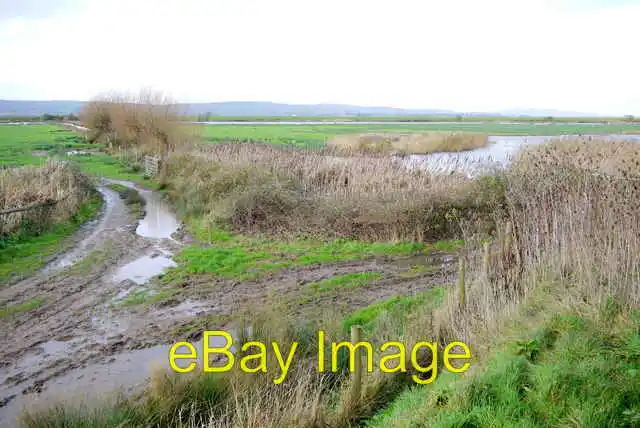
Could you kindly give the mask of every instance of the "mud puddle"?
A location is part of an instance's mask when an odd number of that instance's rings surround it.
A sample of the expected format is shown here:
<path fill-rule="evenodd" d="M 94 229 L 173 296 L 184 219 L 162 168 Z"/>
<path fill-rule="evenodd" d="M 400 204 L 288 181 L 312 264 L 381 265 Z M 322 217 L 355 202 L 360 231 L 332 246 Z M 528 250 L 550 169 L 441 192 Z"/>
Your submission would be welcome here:
<path fill-rule="evenodd" d="M 9 301 L 18 301 L 44 294 L 46 305 L 20 319 L 9 320 L 6 337 L 1 340 L 4 346 L 0 356 L 0 426 L 18 426 L 17 418 L 22 408 L 66 397 L 76 403 L 85 398 L 105 394 L 116 388 L 132 391 L 144 384 L 150 373 L 150 363 L 158 361 L 168 367 L 169 345 L 158 345 L 143 349 L 138 348 L 163 341 L 157 339 L 141 340 L 140 336 L 156 326 L 148 314 L 113 310 L 106 302 L 111 298 L 122 299 L 131 293 L 148 290 L 144 286 L 150 279 L 176 264 L 170 257 L 182 245 L 171 236 L 178 230 L 180 224 L 160 195 L 150 191 L 139 191 L 146 204 L 146 216 L 140 221 L 135 220 L 116 192 L 100 185 L 105 204 L 99 218 L 84 225 L 76 237 L 76 246 L 52 262 L 35 276 L 4 290 L 0 297 Z M 69 269 L 94 250 L 104 249 L 107 239 L 117 246 L 112 260 L 102 260 L 92 273 L 75 276 Z M 192 308 L 185 305 L 180 312 L 189 317 Z M 128 187 L 136 187 L 130 182 L 117 182 Z M 171 326 L 171 319 L 163 322 Z M 122 289 L 128 283 L 130 288 Z"/>
<path fill-rule="evenodd" d="M 128 279 L 139 285 L 146 283 L 152 278 L 162 273 L 168 268 L 178 266 L 170 257 L 171 254 L 167 251 L 163 251 L 162 256 L 155 253 L 150 255 L 146 255 L 127 264 L 119 268 L 113 277 L 113 281 L 120 282 Z"/>
<path fill-rule="evenodd" d="M 176 232 L 180 224 L 176 217 L 172 213 L 167 203 L 156 193 L 149 191 L 139 191 L 141 195 L 146 202 L 146 206 L 147 214 L 140 222 L 136 230 L 137 235 L 148 238 L 167 239 L 172 239 L 172 235 Z"/>
<path fill-rule="evenodd" d="M 122 395 L 129 396 L 142 391 L 148 384 L 151 377 L 155 374 L 170 373 L 174 370 L 170 367 L 169 355 L 172 345 L 162 344 L 142 349 L 138 349 L 113 355 L 106 362 L 92 363 L 67 372 L 48 381 L 44 390 L 37 394 L 24 395 L 20 402 L 23 407 L 32 410 L 48 407 L 55 404 L 66 404 L 72 406 L 85 405 L 90 407 L 103 401 L 115 398 Z M 196 342 L 189 342 L 196 350 L 196 358 L 181 358 L 174 361 L 178 367 L 185 368 L 195 362 L 197 371 L 203 366 L 203 338 Z M 223 336 L 211 336 L 208 341 L 208 348 L 224 347 L 228 344 Z M 7 410 L 16 415 L 20 410 L 16 405 L 18 400 L 7 404 Z M 180 347 L 174 352 L 179 355 L 189 355 L 189 350 L 185 347 Z M 221 354 L 212 354 L 208 364 L 213 365 L 220 361 L 216 357 Z M 46 344 L 42 346 L 51 346 L 68 351 L 68 346 Z M 235 342 L 239 337 L 234 331 L 229 331 Z M 20 391 L 15 387 L 13 392 L 17 397 Z M 231 352 L 236 351 L 236 346 L 231 345 Z M 35 363 L 35 358 L 29 363 Z"/>

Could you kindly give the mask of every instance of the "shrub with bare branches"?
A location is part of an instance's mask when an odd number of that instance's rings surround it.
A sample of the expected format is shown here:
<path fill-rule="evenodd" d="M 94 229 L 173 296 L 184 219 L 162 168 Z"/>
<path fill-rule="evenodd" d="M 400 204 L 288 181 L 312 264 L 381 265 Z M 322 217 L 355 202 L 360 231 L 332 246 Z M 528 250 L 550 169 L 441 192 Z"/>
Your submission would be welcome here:
<path fill-rule="evenodd" d="M 139 94 L 119 93 L 115 92 L 99 96 L 85 104 L 80 115 L 83 125 L 92 131 L 91 141 L 104 142 L 111 149 L 115 148 L 126 149 L 136 148 L 146 152 L 165 156 L 177 146 L 184 138 L 184 128 L 180 126 L 179 120 L 182 115 L 178 105 L 162 93 L 149 90 L 142 90 Z"/>

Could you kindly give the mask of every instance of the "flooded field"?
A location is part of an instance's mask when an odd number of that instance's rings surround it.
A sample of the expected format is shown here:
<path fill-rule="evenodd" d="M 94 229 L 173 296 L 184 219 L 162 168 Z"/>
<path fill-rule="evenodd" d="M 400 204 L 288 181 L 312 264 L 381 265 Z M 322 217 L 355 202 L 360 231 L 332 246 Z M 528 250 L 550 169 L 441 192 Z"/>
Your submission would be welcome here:
<path fill-rule="evenodd" d="M 524 147 L 542 144 L 552 139 L 575 138 L 576 136 L 555 137 L 551 136 L 489 136 L 490 145 L 483 148 L 457 153 L 435 153 L 427 155 L 409 155 L 402 160 L 411 168 L 425 168 L 435 173 L 443 173 L 460 172 L 470 175 L 477 175 L 494 168 L 502 168 L 507 166 L 514 155 Z M 618 139 L 636 141 L 640 143 L 640 135 L 617 135 L 594 136 L 581 136 L 581 138 Z"/>

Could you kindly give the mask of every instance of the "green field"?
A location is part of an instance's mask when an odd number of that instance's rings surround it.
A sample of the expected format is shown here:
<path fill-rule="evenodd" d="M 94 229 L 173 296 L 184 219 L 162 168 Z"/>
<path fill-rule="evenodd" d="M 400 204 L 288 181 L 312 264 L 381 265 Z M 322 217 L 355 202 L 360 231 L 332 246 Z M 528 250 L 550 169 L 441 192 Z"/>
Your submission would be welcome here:
<path fill-rule="evenodd" d="M 0 165 L 16 166 L 21 165 L 38 165 L 43 163 L 47 156 L 62 154 L 70 150 L 80 150 L 91 146 L 85 143 L 82 137 L 75 133 L 54 125 L 5 125 L 0 127 Z"/>
<path fill-rule="evenodd" d="M 67 157 L 66 153 L 73 150 L 84 151 L 92 150 L 92 154 L 88 156 L 78 155 L 69 157 L 79 164 L 86 173 L 98 177 L 102 176 L 122 180 L 140 181 L 141 177 L 133 170 L 125 166 L 114 158 L 98 151 L 102 146 L 85 142 L 84 138 L 76 132 L 68 130 L 56 125 L 5 125 L 0 127 L 0 167 L 7 167 L 29 165 L 42 165 L 48 157 Z"/>
<path fill-rule="evenodd" d="M 211 142 L 219 142 L 232 140 L 241 141 L 261 141 L 278 144 L 292 144 L 297 146 L 316 147 L 322 146 L 332 136 L 344 134 L 353 134 L 371 132 L 410 132 L 433 131 L 459 131 L 480 132 L 492 135 L 537 135 L 548 136 L 578 134 L 640 134 L 640 124 L 630 124 L 592 125 L 562 124 L 558 123 L 548 124 L 522 123 L 514 124 L 491 123 L 447 123 L 395 124 L 327 124 L 317 125 L 303 124 L 299 125 L 283 124 L 272 125 L 266 124 L 258 125 L 240 124 L 226 125 L 200 125 L 202 137 Z"/>

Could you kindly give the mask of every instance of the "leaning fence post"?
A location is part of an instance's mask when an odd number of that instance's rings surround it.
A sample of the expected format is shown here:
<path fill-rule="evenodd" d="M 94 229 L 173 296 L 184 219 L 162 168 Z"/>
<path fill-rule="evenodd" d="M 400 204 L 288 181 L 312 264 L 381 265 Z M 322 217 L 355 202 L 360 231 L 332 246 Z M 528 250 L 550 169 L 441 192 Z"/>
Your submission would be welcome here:
<path fill-rule="evenodd" d="M 355 364 L 353 368 L 352 383 L 351 388 L 352 398 L 354 402 L 359 402 L 361 397 L 362 369 L 362 360 L 359 348 L 354 348 L 354 354 Z M 352 325 L 351 328 L 351 343 L 355 346 L 360 342 L 361 334 L 361 327 L 358 325 Z"/>
<path fill-rule="evenodd" d="M 459 268 L 458 281 L 459 301 L 460 307 L 464 308 L 466 305 L 466 301 L 465 278 L 465 260 L 462 255 L 459 259 Z"/>

